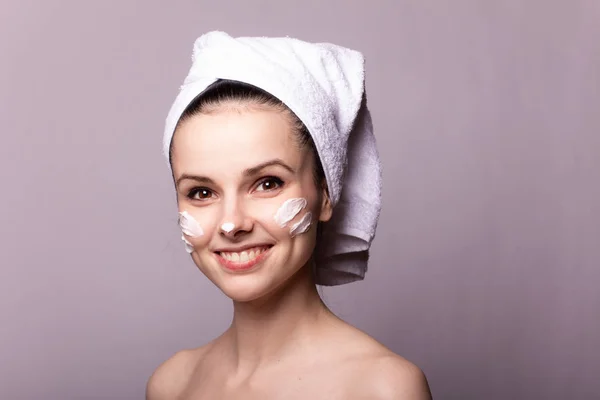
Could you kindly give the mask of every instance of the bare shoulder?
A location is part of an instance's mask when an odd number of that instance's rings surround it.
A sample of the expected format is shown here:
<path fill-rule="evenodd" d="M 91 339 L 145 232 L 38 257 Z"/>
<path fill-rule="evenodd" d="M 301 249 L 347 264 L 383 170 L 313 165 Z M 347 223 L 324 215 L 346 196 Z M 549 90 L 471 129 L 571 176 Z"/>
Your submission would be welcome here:
<path fill-rule="evenodd" d="M 420 368 L 414 364 L 388 350 L 384 353 L 365 360 L 365 378 L 363 382 L 369 386 L 364 388 L 370 392 L 373 399 L 390 400 L 429 400 L 432 398 L 426 377 Z"/>
<path fill-rule="evenodd" d="M 426 377 L 420 368 L 408 360 L 398 355 L 382 344 L 367 334 L 353 327 L 344 329 L 349 333 L 345 342 L 352 350 L 347 349 L 345 353 L 351 355 L 344 364 L 348 365 L 348 377 L 350 382 L 355 382 L 352 386 L 353 394 L 360 398 L 365 398 L 385 400 L 428 400 L 432 398 Z"/>
<path fill-rule="evenodd" d="M 206 346 L 195 349 L 182 350 L 178 352 L 158 366 L 149 379 L 146 386 L 146 400 L 160 400 L 173 399 L 183 392 L 187 385 L 191 376 L 206 350 Z"/>

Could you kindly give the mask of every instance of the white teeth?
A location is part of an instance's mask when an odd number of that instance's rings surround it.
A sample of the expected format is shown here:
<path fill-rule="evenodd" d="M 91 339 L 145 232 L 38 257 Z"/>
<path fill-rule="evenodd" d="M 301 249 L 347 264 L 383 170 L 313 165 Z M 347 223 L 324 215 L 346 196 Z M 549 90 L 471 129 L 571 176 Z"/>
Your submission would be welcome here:
<path fill-rule="evenodd" d="M 229 261 L 238 263 L 242 263 L 250 261 L 254 259 L 264 252 L 267 248 L 257 248 L 253 249 L 247 250 L 240 252 L 220 252 L 220 256 Z"/>

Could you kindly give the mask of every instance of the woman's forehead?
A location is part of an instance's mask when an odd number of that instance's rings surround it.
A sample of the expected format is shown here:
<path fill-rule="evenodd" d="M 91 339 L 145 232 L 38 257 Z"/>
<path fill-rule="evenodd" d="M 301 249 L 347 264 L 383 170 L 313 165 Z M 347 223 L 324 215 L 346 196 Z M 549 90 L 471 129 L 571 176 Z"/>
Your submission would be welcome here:
<path fill-rule="evenodd" d="M 276 111 L 251 110 L 251 111 L 230 110 L 211 114 L 198 114 L 185 121 L 178 129 L 173 139 L 173 159 L 174 167 L 189 169 L 216 167 L 232 169 L 236 167 L 244 169 L 253 164 L 257 165 L 268 160 L 277 158 L 297 167 L 304 161 L 307 151 L 299 146 L 295 137 L 292 125 L 284 113 Z"/>

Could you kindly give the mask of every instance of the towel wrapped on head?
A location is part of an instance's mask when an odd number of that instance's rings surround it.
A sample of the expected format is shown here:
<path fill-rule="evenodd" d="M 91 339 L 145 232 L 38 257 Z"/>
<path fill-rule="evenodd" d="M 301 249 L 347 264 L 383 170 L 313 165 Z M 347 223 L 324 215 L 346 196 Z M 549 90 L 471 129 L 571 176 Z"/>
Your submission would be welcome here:
<path fill-rule="evenodd" d="M 324 170 L 331 202 L 334 207 L 331 220 L 323 225 L 322 234 L 314 255 L 316 284 L 330 286 L 363 279 L 366 273 L 370 246 L 374 237 L 381 206 L 381 166 L 374 138 L 370 113 L 366 105 L 364 58 L 358 51 L 327 43 L 310 43 L 291 38 L 244 37 L 234 38 L 223 32 L 213 31 L 199 37 L 194 45 L 192 66 L 167 116 L 163 144 L 164 153 L 168 160 L 171 141 L 178 121 L 189 104 L 210 85 L 220 79 L 234 80 L 253 85 L 268 92 L 283 102 L 304 123 L 312 137 Z"/>

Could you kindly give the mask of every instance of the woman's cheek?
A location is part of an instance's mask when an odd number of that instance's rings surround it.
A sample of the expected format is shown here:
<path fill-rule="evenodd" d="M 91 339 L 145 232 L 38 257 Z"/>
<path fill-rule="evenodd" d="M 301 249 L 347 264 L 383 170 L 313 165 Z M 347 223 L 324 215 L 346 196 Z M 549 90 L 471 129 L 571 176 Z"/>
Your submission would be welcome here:
<path fill-rule="evenodd" d="M 209 240 L 214 229 L 215 224 L 209 213 L 201 213 L 195 210 L 191 211 L 184 210 L 179 212 L 178 220 L 182 233 L 181 239 L 184 243 L 185 250 L 191 254 L 196 249 L 204 247 L 208 244 Z"/>
<path fill-rule="evenodd" d="M 273 217 L 281 202 L 273 201 L 264 201 L 255 203 L 248 211 L 247 218 L 252 219 L 254 224 L 258 224 L 271 235 L 278 237 L 280 237 L 280 229 Z"/>
<path fill-rule="evenodd" d="M 310 210 L 311 208 L 307 199 L 303 197 L 293 197 L 285 199 L 275 199 L 271 201 L 255 203 L 247 212 L 244 218 L 251 218 L 254 223 L 259 223 L 273 235 L 282 240 L 295 237 L 309 231 L 313 223 L 313 215 Z M 179 224 L 182 230 L 181 238 L 188 253 L 192 252 L 208 245 L 211 239 L 219 230 L 218 214 L 212 208 L 183 210 L 179 214 Z"/>
<path fill-rule="evenodd" d="M 311 212 L 307 211 L 300 219 L 291 226 L 289 231 L 291 238 L 299 235 L 305 233 L 310 230 L 313 222 L 313 217 Z"/>
<path fill-rule="evenodd" d="M 308 231 L 311 227 L 313 218 L 310 210 L 309 203 L 306 198 L 300 197 L 293 197 L 280 202 L 275 210 L 272 210 L 272 214 L 271 221 L 275 223 L 279 229 L 284 231 L 287 236 L 292 238 Z"/>

